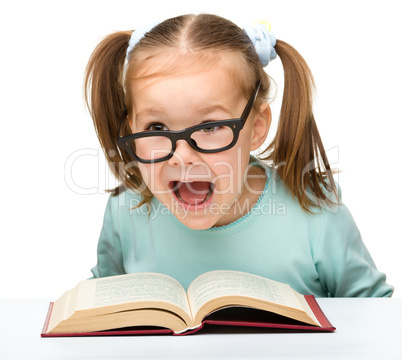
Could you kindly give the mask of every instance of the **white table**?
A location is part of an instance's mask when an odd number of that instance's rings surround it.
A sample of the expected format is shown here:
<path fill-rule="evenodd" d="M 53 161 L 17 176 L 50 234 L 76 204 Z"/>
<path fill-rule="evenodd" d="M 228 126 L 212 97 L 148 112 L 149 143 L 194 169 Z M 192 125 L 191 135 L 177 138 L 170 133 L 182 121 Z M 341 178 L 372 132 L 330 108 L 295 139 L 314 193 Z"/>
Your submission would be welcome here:
<path fill-rule="evenodd" d="M 0 300 L 0 360 L 17 359 L 130 359 L 186 359 L 190 358 L 203 359 L 250 359 L 254 358 L 285 359 L 388 359 L 402 359 L 402 298 L 378 299 L 338 298 L 340 299 L 317 299 L 324 312 L 337 330 L 333 333 L 279 333 L 271 332 L 259 333 L 238 329 L 234 333 L 222 330 L 185 336 L 146 336 L 112 337 L 60 338 L 41 338 L 40 334 L 48 306 L 49 300 L 22 299 L 18 300 L 6 299 Z"/>

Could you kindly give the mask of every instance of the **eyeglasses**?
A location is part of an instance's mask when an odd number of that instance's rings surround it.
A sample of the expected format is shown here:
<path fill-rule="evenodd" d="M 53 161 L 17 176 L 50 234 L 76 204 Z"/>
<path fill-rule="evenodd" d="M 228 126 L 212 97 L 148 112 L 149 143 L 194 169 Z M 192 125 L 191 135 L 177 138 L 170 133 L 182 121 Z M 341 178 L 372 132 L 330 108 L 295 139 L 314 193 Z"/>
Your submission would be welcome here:
<path fill-rule="evenodd" d="M 236 119 L 213 121 L 207 122 L 178 131 L 160 130 L 150 130 L 132 134 L 127 136 L 119 136 L 117 142 L 120 149 L 139 162 L 147 164 L 165 161 L 172 157 L 176 148 L 176 142 L 179 140 L 184 140 L 195 150 L 202 153 L 215 153 L 227 150 L 234 146 L 255 102 L 261 84 L 261 80 L 259 80 L 240 118 Z M 121 118 L 118 134 L 120 133 L 122 123 L 127 114 L 127 109 Z"/>

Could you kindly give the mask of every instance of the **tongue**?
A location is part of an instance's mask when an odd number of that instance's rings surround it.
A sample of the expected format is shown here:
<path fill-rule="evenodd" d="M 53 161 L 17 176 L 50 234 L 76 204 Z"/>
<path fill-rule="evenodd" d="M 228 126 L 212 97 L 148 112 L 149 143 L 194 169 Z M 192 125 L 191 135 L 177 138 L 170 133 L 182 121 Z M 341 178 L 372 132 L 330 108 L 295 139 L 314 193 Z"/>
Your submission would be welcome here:
<path fill-rule="evenodd" d="M 182 200 L 189 204 L 199 204 L 203 202 L 206 198 L 209 192 L 210 186 L 210 182 L 191 182 L 187 183 L 183 183 L 179 186 L 178 191 Z"/>

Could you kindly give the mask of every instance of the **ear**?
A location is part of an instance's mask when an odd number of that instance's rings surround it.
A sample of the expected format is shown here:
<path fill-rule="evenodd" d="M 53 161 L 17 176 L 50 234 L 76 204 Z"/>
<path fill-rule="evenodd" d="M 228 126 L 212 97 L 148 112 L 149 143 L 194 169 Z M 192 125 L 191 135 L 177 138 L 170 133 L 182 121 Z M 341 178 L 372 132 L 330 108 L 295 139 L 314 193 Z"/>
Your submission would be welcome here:
<path fill-rule="evenodd" d="M 270 107 L 268 103 L 264 103 L 260 105 L 260 110 L 255 116 L 252 130 L 251 147 L 252 151 L 256 150 L 263 144 L 267 137 L 271 123 L 272 117 L 271 111 Z"/>

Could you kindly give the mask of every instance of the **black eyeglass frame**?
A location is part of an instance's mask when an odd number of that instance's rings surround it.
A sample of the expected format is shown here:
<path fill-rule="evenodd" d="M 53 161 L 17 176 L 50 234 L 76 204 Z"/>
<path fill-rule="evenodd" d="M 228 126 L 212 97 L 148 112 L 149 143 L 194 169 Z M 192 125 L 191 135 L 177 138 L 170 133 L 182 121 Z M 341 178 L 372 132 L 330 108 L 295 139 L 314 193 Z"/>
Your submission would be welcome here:
<path fill-rule="evenodd" d="M 125 151 L 134 159 L 139 162 L 146 164 L 156 163 L 168 160 L 173 156 L 176 148 L 176 142 L 179 140 L 184 140 L 195 150 L 202 153 L 215 153 L 227 150 L 233 147 L 237 142 L 240 132 L 244 126 L 253 107 L 259 90 L 261 86 L 261 80 L 259 80 L 240 118 L 207 122 L 177 131 L 164 130 L 148 131 L 144 131 L 125 136 L 120 136 L 121 127 L 125 117 L 127 116 L 127 108 L 124 112 L 121 118 L 118 133 L 117 143 L 120 149 Z M 198 147 L 196 143 L 191 137 L 192 133 L 206 128 L 210 128 L 212 124 L 214 126 L 227 126 L 233 130 L 233 138 L 232 142 L 224 147 L 216 149 L 203 149 Z M 172 145 L 171 151 L 168 155 L 161 158 L 148 160 L 140 158 L 136 155 L 131 146 L 131 144 L 135 139 L 149 137 L 153 137 L 155 136 L 163 136 L 167 138 L 171 141 Z"/>

